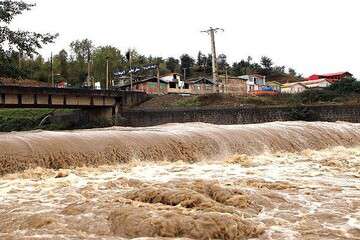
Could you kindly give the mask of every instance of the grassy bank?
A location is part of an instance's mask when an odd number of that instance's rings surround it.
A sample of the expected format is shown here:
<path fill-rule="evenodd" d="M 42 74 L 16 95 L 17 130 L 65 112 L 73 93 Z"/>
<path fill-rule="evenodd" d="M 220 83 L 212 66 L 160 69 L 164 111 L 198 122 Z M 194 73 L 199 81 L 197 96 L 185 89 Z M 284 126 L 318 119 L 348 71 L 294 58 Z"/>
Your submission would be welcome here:
<path fill-rule="evenodd" d="M 64 109 L 56 109 L 58 110 L 50 109 L 0 109 L 0 132 L 22 131 L 26 131 L 39 129 L 50 130 L 65 130 L 82 129 L 97 128 L 108 127 L 114 125 L 114 121 L 100 118 L 93 121 L 89 121 L 85 118 L 80 120 L 76 120 L 72 119 L 70 115 L 78 110 Z M 59 122 L 59 120 L 51 122 L 45 117 L 52 114 L 57 115 L 64 115 Z M 70 114 L 69 116 L 66 114 Z"/>
<path fill-rule="evenodd" d="M 20 131 L 24 131 L 37 129 L 51 127 L 55 129 L 58 127 L 56 126 L 52 126 L 46 125 L 41 127 L 40 124 L 41 122 L 46 116 L 55 112 L 54 109 L 0 109 L 0 132 Z M 56 110 L 56 112 L 62 112 L 64 113 L 74 111 L 72 110 Z M 58 128 L 62 128 L 59 125 Z"/>

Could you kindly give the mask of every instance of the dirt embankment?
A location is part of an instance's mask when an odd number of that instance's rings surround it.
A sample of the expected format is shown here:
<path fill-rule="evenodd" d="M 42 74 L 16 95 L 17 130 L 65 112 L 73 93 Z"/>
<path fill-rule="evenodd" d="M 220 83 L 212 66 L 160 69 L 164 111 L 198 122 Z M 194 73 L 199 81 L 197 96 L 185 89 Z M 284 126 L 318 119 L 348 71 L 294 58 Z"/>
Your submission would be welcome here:
<path fill-rule="evenodd" d="M 185 95 L 167 94 L 169 95 L 158 96 L 151 99 L 134 108 L 136 110 L 158 109 L 191 108 L 196 107 L 201 108 L 224 107 L 249 107 L 253 106 L 276 105 L 288 105 L 288 98 L 284 96 L 276 96 L 258 97 L 244 96 L 224 94 L 211 94 L 195 96 L 191 95 Z"/>
<path fill-rule="evenodd" d="M 0 87 L 1 85 L 12 86 L 31 87 L 49 87 L 52 86 L 48 83 L 35 80 L 25 79 L 17 79 L 2 77 L 0 77 Z"/>

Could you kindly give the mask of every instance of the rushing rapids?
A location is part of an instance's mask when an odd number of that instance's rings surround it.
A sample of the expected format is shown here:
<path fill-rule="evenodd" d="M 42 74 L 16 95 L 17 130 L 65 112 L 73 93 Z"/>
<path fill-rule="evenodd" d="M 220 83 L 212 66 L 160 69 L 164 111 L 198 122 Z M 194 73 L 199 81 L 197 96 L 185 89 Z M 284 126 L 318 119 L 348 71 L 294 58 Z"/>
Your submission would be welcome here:
<path fill-rule="evenodd" d="M 347 123 L 320 123 L 287 122 L 240 126 L 217 126 L 199 123 L 175 124 L 146 128 L 117 128 L 62 132 L 46 132 L 42 131 L 0 134 L 0 239 L 143 239 L 262 239 L 360 239 L 360 125 Z"/>
<path fill-rule="evenodd" d="M 35 167 L 51 168 L 56 169 L 77 166 L 89 166 L 129 162 L 133 160 L 148 161 L 179 161 L 194 162 L 204 160 L 209 161 L 227 157 L 237 153 L 255 155 L 267 152 L 285 151 L 289 152 L 300 151 L 306 149 L 321 149 L 333 146 L 349 146 L 359 143 L 360 137 L 360 125 L 345 123 L 316 123 L 290 122 L 288 123 L 273 123 L 254 125 L 246 125 L 218 126 L 200 123 L 182 124 L 171 124 L 158 127 L 140 128 L 117 128 L 61 132 L 48 132 L 44 131 L 21 133 L 13 133 L 0 135 L 0 175 L 11 173 Z"/>

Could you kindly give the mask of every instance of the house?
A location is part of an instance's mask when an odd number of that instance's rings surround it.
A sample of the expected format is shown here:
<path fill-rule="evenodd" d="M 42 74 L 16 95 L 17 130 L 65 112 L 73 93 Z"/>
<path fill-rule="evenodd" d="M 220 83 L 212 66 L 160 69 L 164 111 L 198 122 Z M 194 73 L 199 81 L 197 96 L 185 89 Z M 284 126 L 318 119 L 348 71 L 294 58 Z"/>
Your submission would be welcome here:
<path fill-rule="evenodd" d="M 287 83 L 282 85 L 281 92 L 283 93 L 287 93 L 291 94 L 300 93 L 306 90 L 308 88 L 305 85 L 300 82 L 296 82 L 292 83 Z"/>
<path fill-rule="evenodd" d="M 132 90 L 131 88 L 131 84 L 129 83 L 126 84 L 119 87 L 122 90 L 126 90 L 131 91 L 129 90 L 145 92 L 148 94 L 158 94 L 160 87 L 160 94 L 164 94 L 168 93 L 168 82 L 159 79 L 159 83 L 157 77 L 152 77 L 146 79 L 135 81 L 132 84 Z"/>
<path fill-rule="evenodd" d="M 280 94 L 281 90 L 282 84 L 276 81 L 270 81 L 265 84 L 270 87 L 271 87 L 272 90 L 276 92 L 279 92 Z"/>
<path fill-rule="evenodd" d="M 307 87 L 308 88 L 325 88 L 330 86 L 331 84 L 330 80 L 326 79 L 320 79 L 318 80 L 311 80 L 300 82 L 301 83 Z"/>
<path fill-rule="evenodd" d="M 187 83 L 181 80 L 181 75 L 177 73 L 169 73 L 171 74 L 167 74 L 159 78 L 161 80 L 168 83 L 168 88 L 167 93 L 179 93 L 177 94 L 186 93 L 190 93 L 190 90 L 189 83 Z"/>
<path fill-rule="evenodd" d="M 243 95 L 247 95 L 247 87 L 246 80 L 239 77 L 233 76 L 224 76 L 222 75 L 218 77 L 221 83 L 219 87 L 219 92 L 228 94 Z"/>
<path fill-rule="evenodd" d="M 68 86 L 67 82 L 63 81 L 61 81 L 57 83 L 56 86 L 58 88 L 66 88 Z"/>
<path fill-rule="evenodd" d="M 210 79 L 203 77 L 199 77 L 201 78 L 190 79 L 185 81 L 185 85 L 184 90 L 189 90 L 185 93 L 198 94 L 203 94 L 214 93 L 218 92 L 218 87 L 216 83 L 211 79 Z M 188 86 L 188 89 L 186 89 L 186 86 Z"/>
<path fill-rule="evenodd" d="M 330 86 L 331 84 L 332 83 L 328 80 L 326 79 L 321 79 L 317 80 L 311 80 L 299 82 L 283 84 L 281 89 L 282 93 L 299 93 L 305 91 L 306 89 L 317 88 L 325 88 Z"/>
<path fill-rule="evenodd" d="M 319 74 L 310 75 L 312 76 L 308 77 L 308 80 L 313 80 L 326 79 L 330 81 L 332 83 L 336 81 L 340 80 L 344 78 L 350 77 L 354 76 L 351 73 L 347 72 L 339 72 L 337 73 L 332 73 L 317 75 Z"/>
<path fill-rule="evenodd" d="M 247 93 L 249 93 L 253 91 L 257 91 L 262 89 L 262 87 L 266 85 L 266 77 L 261 75 L 255 74 L 251 74 L 253 75 L 245 75 L 238 77 L 244 80 L 246 80 L 247 89 Z"/>

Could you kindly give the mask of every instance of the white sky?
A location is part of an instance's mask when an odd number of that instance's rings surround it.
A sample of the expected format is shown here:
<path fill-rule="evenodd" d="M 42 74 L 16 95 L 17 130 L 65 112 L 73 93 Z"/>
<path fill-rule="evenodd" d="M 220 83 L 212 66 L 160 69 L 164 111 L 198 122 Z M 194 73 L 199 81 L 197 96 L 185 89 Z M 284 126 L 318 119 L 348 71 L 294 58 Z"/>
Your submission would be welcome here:
<path fill-rule="evenodd" d="M 224 28 L 226 32 L 217 34 L 217 52 L 227 54 L 229 63 L 245 58 L 250 54 L 256 61 L 263 55 L 271 57 L 277 65 L 284 65 L 294 68 L 305 76 L 314 73 L 323 73 L 343 71 L 350 71 L 360 78 L 360 35 L 359 31 L 360 17 L 360 0 L 180 0 L 102 0 L 31 0 L 38 5 L 31 11 L 21 16 L 17 17 L 13 24 L 15 28 L 44 32 L 58 32 L 60 36 L 55 43 L 44 48 L 41 53 L 47 56 L 52 52 L 57 52 L 63 48 L 67 49 L 70 42 L 77 39 L 89 38 L 93 40 L 96 45 L 112 45 L 125 51 L 129 47 L 135 48 L 142 54 L 166 57 L 171 56 L 179 57 L 183 53 L 190 53 L 194 58 L 199 50 L 206 53 L 210 53 L 210 41 L 207 35 L 199 32 L 211 26 Z"/>

